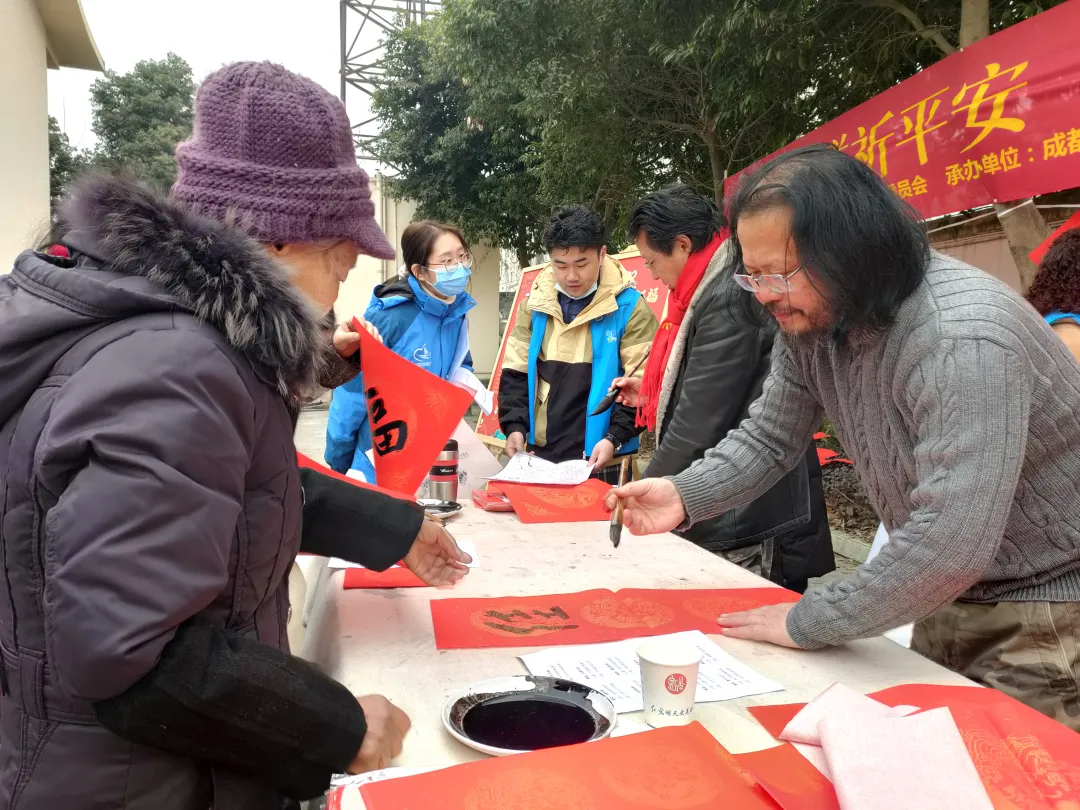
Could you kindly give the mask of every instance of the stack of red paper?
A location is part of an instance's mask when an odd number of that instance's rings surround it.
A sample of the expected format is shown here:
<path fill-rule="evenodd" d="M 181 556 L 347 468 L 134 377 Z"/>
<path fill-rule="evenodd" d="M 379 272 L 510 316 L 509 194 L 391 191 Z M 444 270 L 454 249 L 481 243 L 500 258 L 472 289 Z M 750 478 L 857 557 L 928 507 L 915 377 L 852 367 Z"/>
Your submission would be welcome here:
<path fill-rule="evenodd" d="M 793 785 L 813 803 L 804 806 L 818 810 L 836 810 L 828 782 L 787 745 L 754 754 L 732 756 L 697 722 L 689 726 L 661 729 L 602 741 L 477 762 L 417 775 L 362 786 L 359 790 L 368 810 L 600 810 L 643 810 L 656 807 L 677 810 L 776 810 L 780 807 L 756 777 L 759 772 L 767 775 L 767 782 Z"/>
<path fill-rule="evenodd" d="M 996 810 L 1063 810 L 1080 807 L 1080 735 L 995 690 L 976 687 L 948 687 L 928 685 L 907 685 L 887 689 L 866 697 L 835 685 L 809 704 L 752 707 L 748 710 L 777 738 L 789 740 L 833 779 L 842 809 L 872 807 L 876 810 L 913 807 L 972 808 L 992 807 Z M 783 801 L 784 810 L 799 810 L 810 805 Z"/>

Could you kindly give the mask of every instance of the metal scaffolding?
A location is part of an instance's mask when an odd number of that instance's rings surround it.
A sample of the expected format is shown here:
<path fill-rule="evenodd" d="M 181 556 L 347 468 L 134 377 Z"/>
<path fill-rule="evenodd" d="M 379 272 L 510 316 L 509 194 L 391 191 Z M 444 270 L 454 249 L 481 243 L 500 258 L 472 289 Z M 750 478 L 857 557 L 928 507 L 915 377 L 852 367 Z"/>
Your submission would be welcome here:
<path fill-rule="evenodd" d="M 340 98 L 348 105 L 348 91 L 350 87 L 362 92 L 365 111 L 353 128 L 354 141 L 360 160 L 378 161 L 374 143 L 379 136 L 378 117 L 371 114 L 369 100 L 385 76 L 383 62 L 383 40 L 385 36 L 407 24 L 417 23 L 438 11 L 442 4 L 433 0 L 340 0 L 340 51 L 341 75 Z"/>

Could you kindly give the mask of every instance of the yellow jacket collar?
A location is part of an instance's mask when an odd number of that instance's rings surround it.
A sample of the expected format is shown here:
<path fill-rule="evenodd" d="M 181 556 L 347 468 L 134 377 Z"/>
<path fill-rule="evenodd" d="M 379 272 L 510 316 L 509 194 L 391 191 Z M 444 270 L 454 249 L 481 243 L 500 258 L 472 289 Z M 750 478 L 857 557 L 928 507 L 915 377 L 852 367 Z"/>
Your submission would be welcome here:
<path fill-rule="evenodd" d="M 591 302 L 574 320 L 572 325 L 583 324 L 617 310 L 616 296 L 627 288 L 634 286 L 634 279 L 621 263 L 609 256 L 605 256 L 599 275 L 597 290 Z M 534 311 L 544 312 L 554 318 L 562 319 L 562 312 L 558 299 L 555 274 L 550 263 L 540 271 L 533 284 L 528 300 L 528 307 Z"/>

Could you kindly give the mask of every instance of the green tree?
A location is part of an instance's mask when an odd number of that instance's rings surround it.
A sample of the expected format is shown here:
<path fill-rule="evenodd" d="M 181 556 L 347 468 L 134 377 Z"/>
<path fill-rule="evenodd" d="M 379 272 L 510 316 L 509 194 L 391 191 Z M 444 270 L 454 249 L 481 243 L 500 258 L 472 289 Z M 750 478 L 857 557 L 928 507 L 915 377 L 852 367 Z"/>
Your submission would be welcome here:
<path fill-rule="evenodd" d="M 526 163 L 526 154 L 535 136 L 528 120 L 509 109 L 499 110 L 498 120 L 489 126 L 485 120 L 470 114 L 469 89 L 436 58 L 430 43 L 438 28 L 430 21 L 417 25 L 409 25 L 389 35 L 385 43 L 385 84 L 374 93 L 373 109 L 382 119 L 383 131 L 375 146 L 382 161 L 400 174 L 387 182 L 392 195 L 416 201 L 419 216 L 452 222 L 462 228 L 470 238 L 513 250 L 524 267 L 538 250 L 543 207 L 538 198 L 538 182 Z"/>
<path fill-rule="evenodd" d="M 683 0 L 676 15 L 665 0 L 448 0 L 442 13 L 443 37 L 453 65 L 467 83 L 475 105 L 489 99 L 516 98 L 518 107 L 542 123 L 542 160 L 535 166 L 550 194 L 577 178 L 595 185 L 599 198 L 614 194 L 622 202 L 644 189 L 674 178 L 685 180 L 720 201 L 725 175 L 767 150 L 784 145 L 782 134 L 796 128 L 807 83 L 797 72 L 779 63 L 781 51 L 791 53 L 809 44 L 787 15 L 752 2 L 732 5 Z M 783 47 L 760 48 L 761 41 L 783 43 Z"/>
<path fill-rule="evenodd" d="M 50 175 L 50 194 L 51 206 L 54 213 L 69 183 L 85 169 L 88 163 L 88 156 L 83 152 L 74 148 L 54 117 L 48 116 Z"/>
<path fill-rule="evenodd" d="M 93 129 L 98 139 L 93 161 L 98 165 L 129 170 L 141 179 L 167 189 L 174 182 L 176 174 L 174 150 L 178 143 L 191 135 L 195 86 L 190 66 L 179 56 L 170 52 L 165 59 L 140 61 L 130 72 L 122 74 L 110 71 L 94 82 L 91 91 Z"/>
<path fill-rule="evenodd" d="M 426 60 L 456 84 L 454 120 L 481 122 L 485 133 L 525 133 L 516 150 L 545 207 L 561 202 L 592 202 L 617 229 L 630 203 L 645 190 L 677 178 L 722 202 L 724 178 L 956 51 L 972 7 L 983 7 L 991 30 L 998 30 L 1042 10 L 1040 5 L 1012 0 L 744 0 L 726 5 L 710 0 L 681 0 L 676 14 L 667 0 L 446 0 L 436 24 L 427 27 Z M 443 96 L 411 97 L 415 105 L 446 103 Z M 396 145 L 415 155 L 421 135 Z M 414 169 L 399 160 L 404 182 L 415 178 Z M 415 125 L 437 114 L 417 111 Z M 386 92 L 401 79 L 392 76 Z"/>

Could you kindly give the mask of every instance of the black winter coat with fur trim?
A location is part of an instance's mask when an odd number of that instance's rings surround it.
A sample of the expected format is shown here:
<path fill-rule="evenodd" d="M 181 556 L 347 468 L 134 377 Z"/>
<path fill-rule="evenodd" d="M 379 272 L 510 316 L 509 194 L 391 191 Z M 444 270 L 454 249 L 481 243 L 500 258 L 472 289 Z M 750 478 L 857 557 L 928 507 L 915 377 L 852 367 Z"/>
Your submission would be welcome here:
<path fill-rule="evenodd" d="M 78 188 L 64 212 L 71 261 L 24 252 L 0 283 L 0 681 L 0 806 L 12 810 L 270 810 L 285 796 L 316 796 L 354 757 L 366 730 L 363 713 L 348 689 L 287 652 L 288 572 L 300 547 L 386 568 L 404 556 L 424 519 L 419 507 L 298 469 L 292 435 L 299 406 L 327 376 L 354 373 L 328 367 L 326 326 L 255 241 L 130 183 L 91 177 Z M 357 548 L 358 533 L 380 539 Z"/>

